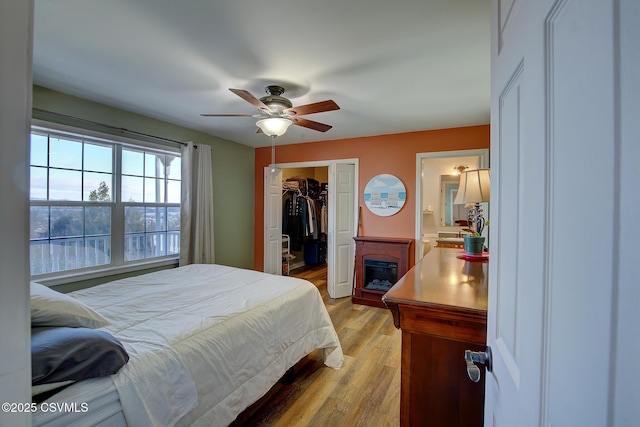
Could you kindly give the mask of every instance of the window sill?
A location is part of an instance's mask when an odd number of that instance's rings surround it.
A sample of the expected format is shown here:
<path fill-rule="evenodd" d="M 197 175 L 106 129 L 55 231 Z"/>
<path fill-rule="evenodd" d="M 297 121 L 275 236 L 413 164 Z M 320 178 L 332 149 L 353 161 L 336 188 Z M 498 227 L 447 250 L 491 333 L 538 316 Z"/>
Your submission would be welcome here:
<path fill-rule="evenodd" d="M 100 269 L 92 269 L 88 271 L 65 272 L 54 275 L 49 275 L 31 276 L 30 280 L 35 281 L 44 285 L 52 287 L 88 280 L 99 278 L 104 278 L 121 274 L 131 273 L 137 271 L 160 267 L 172 266 L 177 267 L 179 263 L 179 258 L 163 258 L 165 259 L 137 263 L 133 263 L 115 267 L 107 267 Z"/>

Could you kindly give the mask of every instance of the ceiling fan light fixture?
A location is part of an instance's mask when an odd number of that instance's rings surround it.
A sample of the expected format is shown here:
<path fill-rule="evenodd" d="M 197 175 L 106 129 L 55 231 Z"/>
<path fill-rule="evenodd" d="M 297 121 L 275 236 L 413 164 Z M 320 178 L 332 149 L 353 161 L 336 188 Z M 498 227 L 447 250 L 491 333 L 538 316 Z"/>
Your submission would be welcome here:
<path fill-rule="evenodd" d="M 284 118 L 272 117 L 260 120 L 256 124 L 262 131 L 262 132 L 268 136 L 280 136 L 284 134 L 288 128 L 292 124 L 292 120 Z"/>

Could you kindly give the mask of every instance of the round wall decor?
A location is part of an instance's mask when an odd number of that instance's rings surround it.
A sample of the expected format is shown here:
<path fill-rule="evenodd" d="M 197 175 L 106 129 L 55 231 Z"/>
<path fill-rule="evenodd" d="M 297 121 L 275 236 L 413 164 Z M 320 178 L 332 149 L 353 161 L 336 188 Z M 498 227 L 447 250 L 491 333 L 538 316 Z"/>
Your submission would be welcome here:
<path fill-rule="evenodd" d="M 400 179 L 393 175 L 389 174 L 381 174 L 372 178 L 367 184 L 364 191 L 364 200 L 366 205 L 371 212 L 379 216 L 390 216 L 395 214 L 401 210 L 406 200 L 406 190 L 404 185 Z"/>

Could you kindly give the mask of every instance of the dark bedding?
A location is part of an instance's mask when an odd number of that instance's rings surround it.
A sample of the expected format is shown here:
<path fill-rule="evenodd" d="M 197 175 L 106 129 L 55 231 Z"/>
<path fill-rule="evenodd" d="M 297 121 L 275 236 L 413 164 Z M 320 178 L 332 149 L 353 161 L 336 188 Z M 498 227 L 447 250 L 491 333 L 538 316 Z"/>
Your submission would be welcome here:
<path fill-rule="evenodd" d="M 129 360 L 129 356 L 121 343 L 114 337 L 106 331 L 80 327 L 76 328 L 68 327 L 32 327 L 31 344 L 32 370 L 32 385 L 48 384 L 66 381 L 77 381 L 111 375 L 117 372 Z"/>

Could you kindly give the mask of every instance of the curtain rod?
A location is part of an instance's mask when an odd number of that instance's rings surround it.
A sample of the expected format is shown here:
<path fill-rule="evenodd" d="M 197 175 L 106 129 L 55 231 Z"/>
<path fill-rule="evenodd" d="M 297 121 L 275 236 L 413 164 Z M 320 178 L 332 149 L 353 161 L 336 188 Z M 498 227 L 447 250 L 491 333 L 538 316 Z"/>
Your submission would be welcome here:
<path fill-rule="evenodd" d="M 171 139 L 148 134 L 123 128 L 101 123 L 89 120 L 67 115 L 42 109 L 33 107 L 32 110 L 35 112 L 41 113 L 47 115 L 51 115 L 75 121 L 83 122 L 117 131 L 128 134 L 140 136 L 172 143 L 181 144 L 179 145 L 187 146 L 187 143 Z M 195 149 L 198 147 L 194 145 Z"/>

